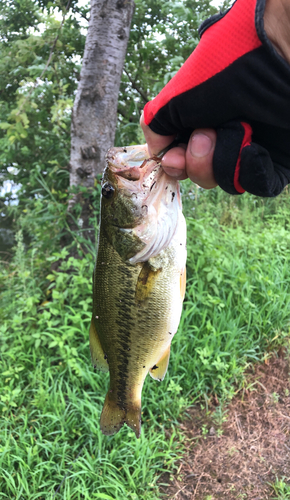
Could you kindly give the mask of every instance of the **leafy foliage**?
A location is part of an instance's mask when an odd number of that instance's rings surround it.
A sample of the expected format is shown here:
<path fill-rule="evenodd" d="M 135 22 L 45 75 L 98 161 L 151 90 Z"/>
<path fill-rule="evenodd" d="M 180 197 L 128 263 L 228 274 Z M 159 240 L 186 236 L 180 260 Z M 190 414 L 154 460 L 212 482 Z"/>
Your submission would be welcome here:
<path fill-rule="evenodd" d="M 287 190 L 276 200 L 258 200 L 251 196 L 229 197 L 219 190 L 205 192 L 188 183 L 183 183 L 184 207 L 188 224 L 188 283 L 184 310 L 178 334 L 174 338 L 169 372 L 162 385 L 146 379 L 143 394 L 143 428 L 140 440 L 136 440 L 133 432 L 125 428 L 114 437 L 105 437 L 100 432 L 98 421 L 109 377 L 93 371 L 88 348 L 88 329 L 91 307 L 91 278 L 96 249 L 85 238 L 77 220 L 82 208 L 76 205 L 74 233 L 67 224 L 70 113 L 76 89 L 89 11 L 75 0 L 69 4 L 63 0 L 0 0 L 0 74 L 0 180 L 11 182 L 18 186 L 17 203 L 13 205 L 13 194 L 2 196 L 1 213 L 13 217 L 16 237 L 12 261 L 0 260 L 0 356 L 2 369 L 0 375 L 0 498 L 61 499 L 150 499 L 159 497 L 157 480 L 163 470 L 171 472 L 182 449 L 178 420 L 188 406 L 202 396 L 206 402 L 213 392 L 223 401 L 231 396 L 243 382 L 243 375 L 248 363 L 267 357 L 267 351 L 289 344 L 290 305 L 288 264 L 290 255 L 289 222 L 290 199 Z M 147 99 L 151 98 L 175 72 L 197 43 L 197 25 L 213 11 L 208 0 L 193 1 L 185 0 L 136 0 L 136 7 L 120 94 L 117 143 L 122 145 L 143 141 L 138 124 L 140 111 Z M 100 186 L 97 179 L 93 197 L 84 190 L 83 197 L 89 196 L 92 210 L 91 226 L 97 233 Z M 283 481 L 274 486 L 276 495 L 288 494 Z"/>
<path fill-rule="evenodd" d="M 289 258 L 290 252 L 289 221 L 290 198 L 287 191 L 276 200 L 258 200 L 248 195 L 239 198 L 229 197 L 219 189 L 209 192 L 197 189 L 187 182 L 183 184 L 184 209 L 188 224 L 188 282 L 183 314 L 179 330 L 174 338 L 168 376 L 160 384 L 147 377 L 143 392 L 142 436 L 139 441 L 127 427 L 115 436 L 106 437 L 101 434 L 98 421 L 108 384 L 108 375 L 92 369 L 88 344 L 88 331 L 92 307 L 91 278 L 95 257 L 94 249 L 82 252 L 84 243 L 81 231 L 74 234 L 79 253 L 77 257 L 69 257 L 68 249 L 46 252 L 43 231 L 35 232 L 34 245 L 27 249 L 19 231 L 13 261 L 2 268 L 0 276 L 1 361 L 0 388 L 0 440 L 1 494 L 3 498 L 53 498 L 54 492 L 61 486 L 55 498 L 69 499 L 94 498 L 146 499 L 159 498 L 157 479 L 164 470 L 172 472 L 183 448 L 178 420 L 196 399 L 203 397 L 206 403 L 214 392 L 221 402 L 231 397 L 243 383 L 245 368 L 252 362 L 265 359 L 267 352 L 289 344 L 290 296 Z M 65 214 L 60 211 L 61 204 L 51 197 L 47 206 L 54 206 L 52 213 L 65 223 Z M 46 228 L 52 233 L 55 219 L 47 219 Z M 276 483 L 276 495 L 283 487 Z"/>
<path fill-rule="evenodd" d="M 70 116 L 78 80 L 89 14 L 89 7 L 81 7 L 76 0 L 68 4 L 64 1 L 50 2 L 46 0 L 11 0 L 1 3 L 0 36 L 1 40 L 0 63 L 0 182 L 9 181 L 20 187 L 18 194 L 19 208 L 26 208 L 28 200 L 34 200 L 45 193 L 38 180 L 40 173 L 51 189 L 64 192 L 68 187 L 69 174 Z M 138 124 L 141 111 L 146 101 L 154 96 L 178 69 L 196 45 L 198 40 L 197 28 L 202 20 L 217 10 L 210 5 L 210 0 L 170 0 L 148 1 L 136 0 L 136 7 L 133 20 L 126 62 L 120 90 L 119 103 L 119 119 L 116 140 L 117 145 L 143 142 Z M 8 195 L 5 199 L 7 204 L 12 196 Z"/>
<path fill-rule="evenodd" d="M 68 184 L 69 143 L 70 135 L 70 115 L 80 67 L 80 59 L 83 53 L 85 38 L 81 31 L 81 18 L 72 7 L 67 14 L 60 3 L 46 2 L 46 8 L 42 10 L 43 4 L 29 0 L 15 1 L 1 2 L 2 12 L 0 23 L 1 49 L 0 54 L 0 72 L 1 76 L 0 93 L 0 178 L 3 182 L 8 180 L 20 186 L 17 197 L 21 208 L 26 207 L 28 200 L 34 200 L 43 195 L 43 190 L 38 178 L 40 174 L 45 177 L 47 184 L 56 191 L 66 191 Z M 62 17 L 66 17 L 62 27 Z"/>
<path fill-rule="evenodd" d="M 126 61 L 120 89 L 119 102 L 119 121 L 116 139 L 118 145 L 143 142 L 138 125 L 141 112 L 146 102 L 154 97 L 177 71 L 196 46 L 198 42 L 198 28 L 202 21 L 217 10 L 210 5 L 210 0 L 195 1 L 189 0 L 180 1 L 176 0 L 147 1 L 137 0 L 135 13 L 133 19 Z"/>

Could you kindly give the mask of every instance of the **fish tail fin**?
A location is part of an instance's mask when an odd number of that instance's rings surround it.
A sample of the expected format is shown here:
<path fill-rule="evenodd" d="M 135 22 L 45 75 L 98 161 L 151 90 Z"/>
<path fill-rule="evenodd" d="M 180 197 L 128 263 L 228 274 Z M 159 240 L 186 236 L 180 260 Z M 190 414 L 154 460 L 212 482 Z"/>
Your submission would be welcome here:
<path fill-rule="evenodd" d="M 127 412 L 125 421 L 128 426 L 134 431 L 137 438 L 139 438 L 141 434 L 141 407 L 137 408 L 135 407 L 131 407 Z"/>
<path fill-rule="evenodd" d="M 115 401 L 109 399 L 109 395 L 107 393 L 105 400 L 103 409 L 101 414 L 100 423 L 101 431 L 106 435 L 111 435 L 117 433 L 125 423 L 135 432 L 137 438 L 139 438 L 141 433 L 141 407 L 131 407 L 126 410 L 122 410 Z"/>

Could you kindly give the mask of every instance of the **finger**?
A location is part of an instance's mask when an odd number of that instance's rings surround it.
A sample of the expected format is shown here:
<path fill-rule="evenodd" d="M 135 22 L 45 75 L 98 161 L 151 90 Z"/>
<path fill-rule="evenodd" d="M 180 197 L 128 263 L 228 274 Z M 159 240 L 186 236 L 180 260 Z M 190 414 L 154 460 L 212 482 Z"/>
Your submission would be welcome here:
<path fill-rule="evenodd" d="M 217 129 L 217 142 L 214 155 L 214 173 L 220 187 L 230 194 L 241 194 L 246 191 L 257 196 L 266 197 L 273 197 L 279 195 L 290 180 L 289 169 L 273 161 L 269 153 L 266 149 L 252 141 L 252 128 L 248 123 L 235 120 L 226 123 Z"/>
<path fill-rule="evenodd" d="M 244 190 L 257 196 L 266 197 L 274 197 L 280 194 L 289 182 L 289 169 L 273 162 L 268 151 L 261 146 L 252 142 L 244 147 L 241 152 L 240 159 L 239 183 Z"/>
<path fill-rule="evenodd" d="M 214 177 L 213 170 L 213 156 L 216 143 L 216 132 L 212 129 L 198 129 L 193 132 L 190 138 L 187 149 L 185 158 L 186 162 L 186 166 L 185 166 L 187 175 L 190 179 L 201 187 L 206 189 L 210 189 L 216 187 L 217 183 Z"/>
<path fill-rule="evenodd" d="M 181 144 L 177 147 L 173 148 L 166 153 L 162 159 L 161 166 L 162 164 L 163 169 L 169 176 L 173 177 L 178 180 L 183 180 L 187 178 L 185 166 L 185 159 L 186 149 L 187 145 Z"/>
<path fill-rule="evenodd" d="M 171 144 L 175 137 L 174 135 L 168 136 L 162 136 L 153 132 L 145 123 L 144 120 L 144 114 L 142 113 L 140 120 L 140 124 L 148 146 L 148 151 L 150 155 L 158 154 L 161 151 L 169 145 Z"/>

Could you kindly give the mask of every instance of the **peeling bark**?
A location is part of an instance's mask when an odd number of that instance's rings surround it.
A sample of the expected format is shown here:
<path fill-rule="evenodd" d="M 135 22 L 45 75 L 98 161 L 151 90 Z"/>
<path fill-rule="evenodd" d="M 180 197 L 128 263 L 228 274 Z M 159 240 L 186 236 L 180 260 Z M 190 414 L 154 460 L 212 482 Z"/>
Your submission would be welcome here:
<path fill-rule="evenodd" d="M 79 83 L 76 97 L 73 108 L 71 132 L 70 185 L 75 186 L 81 185 L 89 188 L 93 187 L 96 174 L 103 170 L 105 153 L 114 143 L 117 114 L 118 95 L 121 77 L 126 51 L 134 5 L 133 0 L 91 0 L 91 8 L 89 25 Z M 72 200 L 72 206 L 76 200 Z"/>

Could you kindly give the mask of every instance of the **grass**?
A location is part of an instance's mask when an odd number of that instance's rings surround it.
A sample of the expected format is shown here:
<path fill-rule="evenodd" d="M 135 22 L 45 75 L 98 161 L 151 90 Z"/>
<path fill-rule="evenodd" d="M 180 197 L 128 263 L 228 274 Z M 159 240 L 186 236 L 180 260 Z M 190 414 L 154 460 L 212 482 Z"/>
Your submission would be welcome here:
<path fill-rule="evenodd" d="M 99 418 L 108 384 L 108 375 L 93 371 L 90 360 L 88 340 L 88 329 L 91 313 L 91 277 L 95 257 L 91 252 L 79 259 L 68 257 L 67 250 L 46 253 L 44 239 L 49 237 L 50 223 L 40 230 L 30 249 L 25 248 L 20 230 L 13 262 L 2 267 L 0 277 L 0 353 L 1 357 L 0 396 L 0 499 L 32 500 L 37 499 L 111 499 L 154 500 L 159 498 L 157 479 L 164 470 L 174 471 L 177 459 L 182 452 L 183 444 L 178 421 L 185 413 L 187 407 L 200 397 L 206 402 L 215 392 L 221 401 L 229 399 L 243 383 L 244 370 L 251 363 L 265 358 L 269 352 L 289 343 L 290 298 L 289 287 L 290 234 L 288 228 L 290 197 L 286 191 L 278 200 L 259 200 L 247 195 L 237 198 L 225 196 L 220 190 L 202 192 L 185 183 L 184 209 L 188 226 L 188 279 L 185 303 L 179 330 L 173 341 L 169 373 L 161 384 L 147 378 L 143 392 L 143 422 L 141 439 L 137 440 L 133 432 L 124 427 L 116 436 L 108 437 L 102 435 L 99 428 Z M 60 267 L 53 265 L 62 262 Z"/>
<path fill-rule="evenodd" d="M 273 497 L 273 500 L 286 500 L 290 499 L 290 490 L 289 479 L 284 478 L 283 478 L 280 480 L 277 479 L 274 485 L 272 485 L 274 492 L 275 496 L 276 494 L 278 496 Z M 285 479 L 288 481 L 286 484 Z"/>

